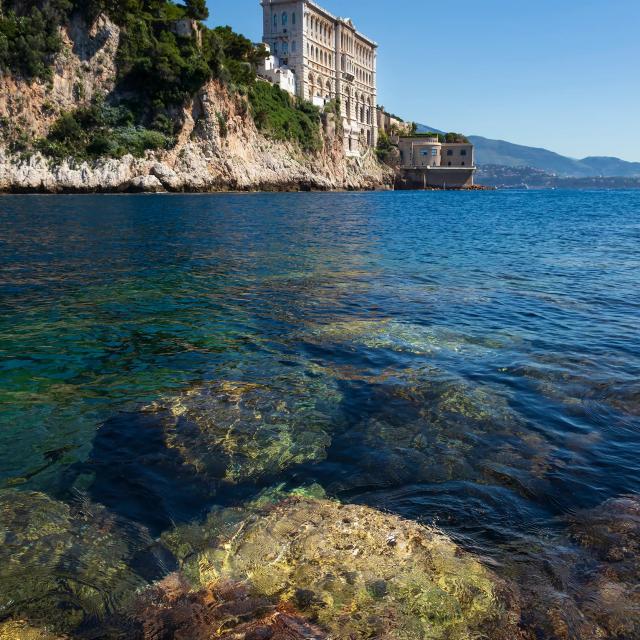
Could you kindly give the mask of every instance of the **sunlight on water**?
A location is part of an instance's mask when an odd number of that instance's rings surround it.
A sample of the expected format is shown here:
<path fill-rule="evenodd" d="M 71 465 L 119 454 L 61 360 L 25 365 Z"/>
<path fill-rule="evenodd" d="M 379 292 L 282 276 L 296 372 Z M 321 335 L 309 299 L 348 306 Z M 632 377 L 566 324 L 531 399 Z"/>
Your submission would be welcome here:
<path fill-rule="evenodd" d="M 113 197 L 2 197 L 0 210 L 0 639 L 210 637 L 213 629 L 241 638 L 394 638 L 447 640 L 640 638 L 640 324 L 638 227 L 640 195 L 631 192 L 408 193 Z"/>

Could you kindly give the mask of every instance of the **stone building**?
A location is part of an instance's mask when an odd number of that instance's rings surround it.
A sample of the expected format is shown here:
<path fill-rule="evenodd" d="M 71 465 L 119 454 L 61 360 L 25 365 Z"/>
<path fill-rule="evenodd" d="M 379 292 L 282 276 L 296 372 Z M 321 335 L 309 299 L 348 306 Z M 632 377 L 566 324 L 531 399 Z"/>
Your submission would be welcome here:
<path fill-rule="evenodd" d="M 400 179 L 399 188 L 415 188 L 428 187 L 451 188 L 463 188 L 473 186 L 474 175 L 476 170 L 473 144 L 466 142 L 447 143 L 440 141 L 438 137 L 416 135 L 399 137 L 400 165 L 399 171 Z"/>
<path fill-rule="evenodd" d="M 282 65 L 295 73 L 298 96 L 321 107 L 331 100 L 339 100 L 344 134 L 345 151 L 349 155 L 359 155 L 377 143 L 376 103 L 377 99 L 377 83 L 376 74 L 377 44 L 357 30 L 350 19 L 336 17 L 310 0 L 261 0 L 263 11 L 263 41 Z"/>

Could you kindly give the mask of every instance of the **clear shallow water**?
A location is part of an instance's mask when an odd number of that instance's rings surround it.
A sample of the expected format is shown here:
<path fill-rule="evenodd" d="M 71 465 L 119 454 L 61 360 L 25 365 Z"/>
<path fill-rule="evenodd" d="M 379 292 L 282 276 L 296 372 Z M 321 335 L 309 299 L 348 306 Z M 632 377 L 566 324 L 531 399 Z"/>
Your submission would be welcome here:
<path fill-rule="evenodd" d="M 503 573 L 519 579 L 566 538 L 566 516 L 640 489 L 640 194 L 636 192 L 406 193 L 183 196 L 2 197 L 0 206 L 0 485 L 18 491 L 40 491 L 69 504 L 80 494 L 123 521 L 157 535 L 176 524 L 199 518 L 213 505 L 236 504 L 281 481 L 292 487 L 317 482 L 333 497 L 377 507 L 426 523 L 435 523 Z M 269 427 L 264 434 L 227 445 L 215 440 L 202 441 L 180 422 L 167 437 L 165 423 L 185 407 L 238 433 L 258 415 Z M 216 398 L 247 394 L 243 426 Z M 189 403 L 205 389 L 211 394 L 194 409 Z"/>

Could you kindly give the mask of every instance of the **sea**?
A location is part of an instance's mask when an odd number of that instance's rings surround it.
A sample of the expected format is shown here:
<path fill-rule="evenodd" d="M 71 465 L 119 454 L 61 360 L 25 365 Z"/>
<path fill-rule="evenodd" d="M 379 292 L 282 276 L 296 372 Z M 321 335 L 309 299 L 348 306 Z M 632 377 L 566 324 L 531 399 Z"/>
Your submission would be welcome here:
<path fill-rule="evenodd" d="M 600 545 L 603 531 L 637 536 L 619 547 L 639 550 L 640 438 L 640 191 L 553 191 L 310 193 L 182 195 L 0 196 L 0 540 L 0 616 L 52 621 L 68 633 L 117 609 L 115 593 L 129 585 L 91 585 L 91 566 L 102 577 L 115 561 L 126 564 L 136 589 L 175 570 L 176 560 L 160 543 L 173 528 L 202 521 L 212 509 L 239 507 L 270 490 L 321 489 L 326 498 L 374 508 L 437 529 L 540 605 L 526 617 L 540 638 L 587 638 L 586 619 L 610 638 L 632 638 L 639 628 L 614 619 L 595 572 L 628 587 L 624 619 L 638 614 L 637 579 L 614 580 L 606 569 L 620 561 Z M 96 559 L 95 537 L 120 528 L 128 538 L 155 545 L 151 560 L 104 542 L 112 559 Z M 34 549 L 33 540 L 57 523 L 55 544 Z M 97 593 L 92 611 L 78 593 L 79 582 Z M 569 621 L 549 624 L 550 610 L 575 612 Z"/>

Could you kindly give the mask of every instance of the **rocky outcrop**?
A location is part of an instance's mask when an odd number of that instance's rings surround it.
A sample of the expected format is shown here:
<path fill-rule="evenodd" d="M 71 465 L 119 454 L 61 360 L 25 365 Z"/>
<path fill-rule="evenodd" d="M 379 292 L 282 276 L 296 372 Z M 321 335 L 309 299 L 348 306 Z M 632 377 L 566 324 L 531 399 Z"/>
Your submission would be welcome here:
<path fill-rule="evenodd" d="M 472 556 L 464 552 L 441 532 L 360 505 L 345 505 L 329 500 L 299 495 L 245 513 L 232 509 L 212 513 L 203 527 L 187 526 L 164 537 L 182 561 L 183 571 L 197 584 L 205 586 L 230 581 L 248 584 L 253 593 L 281 606 L 290 606 L 323 629 L 335 640 L 362 638 L 395 639 L 469 640 L 480 637 L 495 640 L 515 640 L 525 637 L 519 627 L 520 611 L 516 595 L 509 586 Z"/>
<path fill-rule="evenodd" d="M 70 161 L 55 163 L 37 153 L 29 156 L 10 154 L 1 139 L 44 136 L 61 112 L 86 104 L 96 95 L 109 93 L 115 86 L 116 73 L 115 60 L 119 38 L 118 28 L 102 15 L 89 30 L 80 22 L 73 22 L 64 34 L 65 47 L 55 62 L 52 86 L 39 82 L 28 83 L 8 76 L 0 77 L 0 115 L 4 131 L 0 130 L 0 191 L 11 192 L 201 192 L 231 190 L 291 190 L 372 189 L 389 187 L 393 181 L 391 170 L 379 163 L 372 151 L 362 158 L 346 158 L 332 115 L 323 115 L 323 149 L 316 153 L 306 153 L 294 145 L 268 139 L 258 131 L 250 114 L 246 97 L 231 94 L 220 83 L 212 81 L 205 85 L 184 110 L 184 124 L 171 150 L 149 153 L 143 158 L 126 157 L 77 164 Z"/>
<path fill-rule="evenodd" d="M 124 527 L 103 508 L 84 501 L 69 506 L 37 492 L 1 490 L 0 499 L 0 615 L 14 617 L 17 621 L 28 620 L 30 624 L 65 633 L 90 620 L 105 616 L 137 590 L 148 583 L 143 575 L 149 577 L 155 573 L 158 578 L 164 573 L 161 560 L 156 558 L 154 544 L 143 529 L 128 524 Z M 25 638 L 49 638 L 45 631 L 25 630 Z M 9 637 L 10 626 L 0 627 L 0 638 Z M 13 622 L 13 627 L 18 628 L 21 623 Z"/>

